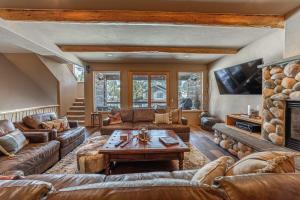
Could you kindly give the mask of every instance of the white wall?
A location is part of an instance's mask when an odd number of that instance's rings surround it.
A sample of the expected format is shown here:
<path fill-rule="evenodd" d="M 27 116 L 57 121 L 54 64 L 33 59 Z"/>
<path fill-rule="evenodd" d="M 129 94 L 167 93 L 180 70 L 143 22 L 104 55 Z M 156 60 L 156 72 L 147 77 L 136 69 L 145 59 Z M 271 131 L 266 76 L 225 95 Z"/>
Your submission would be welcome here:
<path fill-rule="evenodd" d="M 269 62 L 283 57 L 284 37 L 284 30 L 278 30 L 273 33 L 266 36 L 252 43 L 240 50 L 237 54 L 225 57 L 211 64 L 209 70 L 209 112 L 213 115 L 217 116 L 225 121 L 226 114 L 233 113 L 247 113 L 247 105 L 250 105 L 256 108 L 257 104 L 261 106 L 261 95 L 220 95 L 215 78 L 214 73 L 215 70 L 228 67 L 256 59 L 263 58 L 265 62 Z"/>
<path fill-rule="evenodd" d="M 2 54 L 0 54 L 0 111 L 3 111 L 15 109 L 30 107 L 56 104 L 56 101 L 52 99 L 49 99 L 43 89 L 37 86 L 34 81 L 33 81 L 13 64 Z"/>
<path fill-rule="evenodd" d="M 284 57 L 288 57 L 300 55 L 300 9 L 298 12 L 294 13 L 291 17 L 287 19 L 286 23 L 285 34 L 285 50 Z"/>

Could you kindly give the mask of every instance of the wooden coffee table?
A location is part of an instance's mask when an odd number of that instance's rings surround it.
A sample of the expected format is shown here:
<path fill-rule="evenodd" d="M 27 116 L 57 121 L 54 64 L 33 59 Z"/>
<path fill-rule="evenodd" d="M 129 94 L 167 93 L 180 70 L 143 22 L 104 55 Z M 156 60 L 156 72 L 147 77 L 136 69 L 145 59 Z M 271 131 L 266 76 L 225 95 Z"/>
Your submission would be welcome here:
<path fill-rule="evenodd" d="M 106 143 L 99 151 L 99 153 L 104 154 L 104 159 L 106 171 L 105 172 L 108 176 L 110 173 L 110 166 L 111 162 L 118 162 L 141 161 L 151 161 L 174 160 L 179 160 L 179 169 L 182 170 L 183 168 L 184 152 L 189 152 L 190 150 L 188 146 L 178 137 L 174 131 L 170 130 L 149 130 L 151 137 L 151 141 L 147 143 L 140 143 L 136 137 L 124 147 L 114 147 L 120 140 L 120 134 L 128 134 L 130 139 L 133 135 L 138 135 L 138 130 L 115 130 L 110 137 Z M 159 137 L 165 137 L 167 136 L 173 137 L 178 140 L 179 144 L 170 146 L 166 146 L 161 142 L 159 141 Z"/>

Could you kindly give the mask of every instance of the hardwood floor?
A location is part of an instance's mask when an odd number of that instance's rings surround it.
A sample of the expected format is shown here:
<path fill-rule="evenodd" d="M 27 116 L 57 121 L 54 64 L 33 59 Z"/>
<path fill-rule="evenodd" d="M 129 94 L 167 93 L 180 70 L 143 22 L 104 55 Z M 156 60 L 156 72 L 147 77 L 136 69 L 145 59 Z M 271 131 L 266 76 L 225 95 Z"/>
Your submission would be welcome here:
<path fill-rule="evenodd" d="M 230 156 L 234 158 L 234 159 L 238 159 L 232 155 L 228 152 L 214 143 L 213 140 L 213 134 L 214 133 L 203 130 L 198 126 L 196 126 L 191 127 L 190 143 L 194 145 L 197 149 L 205 155 L 211 160 L 214 160 L 222 156 Z"/>

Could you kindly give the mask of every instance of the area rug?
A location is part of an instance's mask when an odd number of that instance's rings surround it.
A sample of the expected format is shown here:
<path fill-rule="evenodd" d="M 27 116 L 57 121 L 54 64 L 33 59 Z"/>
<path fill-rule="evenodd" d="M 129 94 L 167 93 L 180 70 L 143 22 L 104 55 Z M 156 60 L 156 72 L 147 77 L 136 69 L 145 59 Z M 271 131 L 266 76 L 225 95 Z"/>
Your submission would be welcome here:
<path fill-rule="evenodd" d="M 128 173 L 140 172 L 159 171 L 169 171 L 176 170 L 179 163 L 175 161 L 169 162 L 171 161 L 162 161 L 160 162 L 144 162 L 126 163 L 122 163 L 118 164 L 112 171 L 113 174 Z M 104 140 L 107 140 L 109 136 L 105 135 L 101 135 L 100 132 L 96 132 L 90 136 L 85 142 L 68 154 L 51 168 L 44 173 L 49 174 L 75 174 L 79 173 L 77 166 L 77 160 L 76 155 L 77 151 L 85 145 L 92 141 L 94 137 L 100 137 Z M 198 169 L 210 161 L 210 160 L 195 147 L 191 144 L 188 144 L 190 148 L 190 152 L 185 153 L 184 160 L 183 165 L 184 163 L 184 169 Z"/>

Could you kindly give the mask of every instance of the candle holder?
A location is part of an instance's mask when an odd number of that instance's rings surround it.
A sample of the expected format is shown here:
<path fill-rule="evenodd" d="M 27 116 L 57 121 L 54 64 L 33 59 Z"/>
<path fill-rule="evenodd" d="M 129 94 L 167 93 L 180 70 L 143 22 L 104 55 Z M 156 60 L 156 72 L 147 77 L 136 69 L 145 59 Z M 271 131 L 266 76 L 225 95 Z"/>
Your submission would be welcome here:
<path fill-rule="evenodd" d="M 140 142 L 144 143 L 148 143 L 151 139 L 151 137 L 148 133 L 148 129 L 144 127 L 140 129 L 138 134 L 137 137 L 139 141 Z"/>

